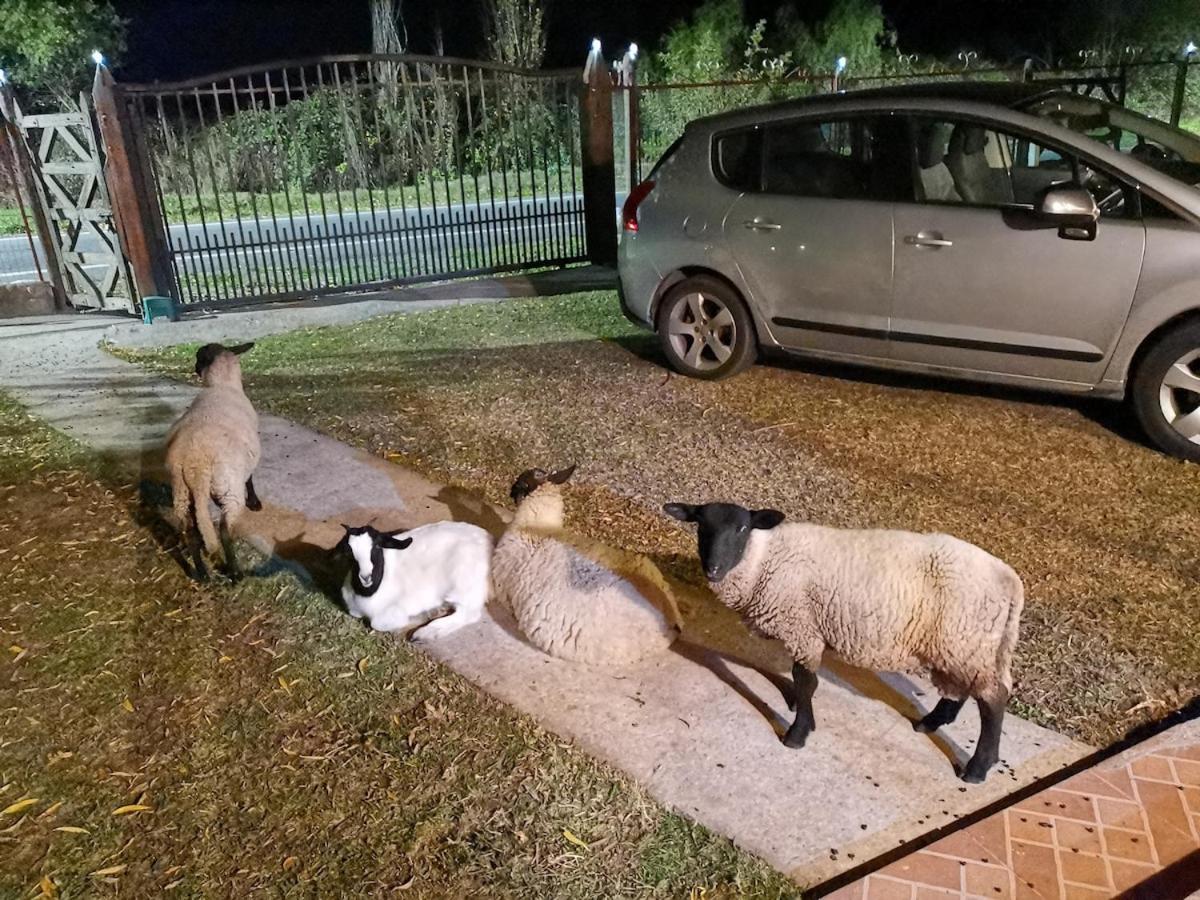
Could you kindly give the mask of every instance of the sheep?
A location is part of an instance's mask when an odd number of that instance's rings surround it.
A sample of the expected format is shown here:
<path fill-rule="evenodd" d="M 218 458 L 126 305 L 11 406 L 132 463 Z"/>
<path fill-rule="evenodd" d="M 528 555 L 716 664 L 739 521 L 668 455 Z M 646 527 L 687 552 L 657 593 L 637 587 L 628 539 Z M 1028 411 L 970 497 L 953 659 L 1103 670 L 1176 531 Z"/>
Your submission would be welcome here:
<path fill-rule="evenodd" d="M 521 631 L 532 644 L 551 656 L 592 665 L 626 666 L 666 650 L 680 634 L 682 622 L 676 602 L 663 576 L 649 559 L 640 555 L 576 537 L 563 531 L 563 498 L 560 487 L 575 470 L 575 466 L 552 474 L 538 468 L 523 472 L 511 488 L 511 496 L 518 509 L 498 543 L 493 559 L 493 576 L 497 600 L 512 612 Z"/>
<path fill-rule="evenodd" d="M 1012 688 L 1011 662 L 1024 600 L 1023 582 L 1011 567 L 976 546 L 947 535 L 884 530 L 845 530 L 800 523 L 781 524 L 785 514 L 771 509 L 749 510 L 737 505 L 667 503 L 663 511 L 678 520 L 698 524 L 699 557 L 714 594 L 766 636 L 781 640 L 793 657 L 796 716 L 783 741 L 787 747 L 801 748 L 815 725 L 811 704 L 823 651 L 829 648 L 851 665 L 884 670 L 928 669 L 942 697 L 933 710 L 913 725 L 916 730 L 929 733 L 953 721 L 969 696 L 979 704 L 982 726 L 976 751 L 961 773 L 963 781 L 979 784 L 997 761 L 1005 707 Z"/>
<path fill-rule="evenodd" d="M 231 347 L 210 343 L 197 350 L 195 371 L 205 385 L 199 395 L 171 428 L 166 439 L 166 469 L 171 481 L 175 517 L 182 536 L 188 537 L 193 516 L 205 552 L 214 556 L 221 545 L 230 574 L 236 576 L 237 566 L 227 540 L 219 540 L 209 509 L 210 498 L 219 505 L 222 515 L 222 539 L 233 527 L 245 509 L 262 509 L 251 478 L 261 456 L 257 414 L 243 391 L 239 355 L 254 347 L 253 342 Z M 197 576 L 204 576 L 197 556 Z"/>
<path fill-rule="evenodd" d="M 490 594 L 490 566 L 493 547 L 491 534 L 476 525 L 447 521 L 418 527 L 408 531 L 381 532 L 369 525 L 356 528 L 344 524 L 345 533 L 338 547 L 353 555 L 353 563 L 343 586 L 342 597 L 351 616 L 366 620 L 373 630 L 389 632 L 404 631 L 416 625 L 415 639 L 428 640 L 443 637 L 479 620 Z M 430 615 L 446 605 L 452 608 L 451 614 L 429 621 Z"/>

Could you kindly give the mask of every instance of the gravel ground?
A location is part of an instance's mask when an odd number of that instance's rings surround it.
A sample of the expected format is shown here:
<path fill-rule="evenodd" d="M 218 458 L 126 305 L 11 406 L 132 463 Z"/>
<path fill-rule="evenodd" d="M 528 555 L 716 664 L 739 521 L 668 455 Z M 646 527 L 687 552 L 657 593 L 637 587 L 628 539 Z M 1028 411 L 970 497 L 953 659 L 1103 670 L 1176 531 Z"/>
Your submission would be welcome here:
<path fill-rule="evenodd" d="M 792 518 L 852 527 L 889 527 L 954 533 L 1011 562 L 1026 580 L 1028 599 L 1017 663 L 1015 711 L 1090 743 L 1103 744 L 1180 706 L 1200 690 L 1200 468 L 1167 459 L 1140 444 L 1115 406 L 919 379 L 773 362 L 726 382 L 706 383 L 667 374 L 651 339 L 622 321 L 611 293 L 597 293 L 390 317 L 347 328 L 312 330 L 265 340 L 246 359 L 248 391 L 259 405 L 501 502 L 515 473 L 531 465 L 581 464 L 569 511 L 579 530 L 652 553 L 679 574 L 698 580 L 692 537 L 657 511 L 664 500 L 724 500 L 782 509 Z M 172 374 L 185 374 L 193 347 L 132 357 Z"/>

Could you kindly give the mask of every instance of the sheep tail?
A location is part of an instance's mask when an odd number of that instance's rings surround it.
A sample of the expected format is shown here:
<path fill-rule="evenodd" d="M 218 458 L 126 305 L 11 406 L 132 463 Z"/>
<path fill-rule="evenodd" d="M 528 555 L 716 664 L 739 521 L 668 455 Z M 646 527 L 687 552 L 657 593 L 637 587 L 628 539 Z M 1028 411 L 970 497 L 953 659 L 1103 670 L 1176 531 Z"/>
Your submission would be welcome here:
<path fill-rule="evenodd" d="M 1020 616 L 1024 606 L 1024 588 L 1021 579 L 1013 573 L 1013 587 L 1009 595 L 1009 607 L 1004 633 L 999 644 L 997 655 L 997 672 L 1005 688 L 1011 692 L 1012 688 L 1011 663 L 1018 637 Z"/>
<path fill-rule="evenodd" d="M 191 521 L 192 494 L 180 468 L 176 467 L 171 470 L 171 484 L 173 507 L 177 527 L 182 538 L 186 540 Z"/>

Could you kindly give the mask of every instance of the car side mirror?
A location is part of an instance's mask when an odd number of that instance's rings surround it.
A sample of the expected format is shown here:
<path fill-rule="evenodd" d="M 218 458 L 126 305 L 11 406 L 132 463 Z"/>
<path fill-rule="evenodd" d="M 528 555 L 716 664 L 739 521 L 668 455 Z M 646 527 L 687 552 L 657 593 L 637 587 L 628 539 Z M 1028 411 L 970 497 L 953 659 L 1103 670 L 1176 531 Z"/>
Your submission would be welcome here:
<path fill-rule="evenodd" d="M 1051 187 L 1043 193 L 1037 207 L 1038 216 L 1044 220 L 1058 225 L 1060 238 L 1091 241 L 1095 239 L 1100 211 L 1091 193 L 1083 188 L 1065 185 Z"/>

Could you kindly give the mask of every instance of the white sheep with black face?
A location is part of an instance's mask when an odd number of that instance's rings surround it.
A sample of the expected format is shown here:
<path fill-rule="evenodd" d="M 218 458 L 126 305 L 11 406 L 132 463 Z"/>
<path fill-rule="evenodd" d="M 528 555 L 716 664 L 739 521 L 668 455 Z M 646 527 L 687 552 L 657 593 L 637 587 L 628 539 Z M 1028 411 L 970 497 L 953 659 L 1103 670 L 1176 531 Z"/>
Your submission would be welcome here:
<path fill-rule="evenodd" d="M 492 564 L 497 600 L 511 610 L 521 631 L 534 646 L 555 657 L 601 666 L 626 666 L 666 650 L 678 637 L 682 624 L 676 602 L 665 579 L 650 558 L 575 535 L 563 530 L 564 505 L 561 488 L 575 468 L 552 473 L 533 468 L 520 475 L 510 493 L 517 506 L 516 514 L 497 544 Z"/>
<path fill-rule="evenodd" d="M 976 751 L 961 774 L 966 782 L 981 782 L 998 759 L 1004 709 L 1012 689 L 1011 664 L 1024 598 L 1022 582 L 1010 566 L 975 546 L 947 535 L 885 530 L 846 530 L 799 523 L 782 524 L 784 513 L 720 503 L 697 505 L 669 503 L 663 509 L 674 518 L 697 524 L 700 561 L 715 595 L 763 634 L 784 642 L 794 661 L 796 719 L 783 740 L 788 747 L 802 747 L 815 725 L 811 702 L 823 653 L 827 648 L 852 665 L 885 671 L 928 670 L 943 699 L 914 728 L 930 732 L 954 720 L 968 696 L 976 699 L 983 724 Z"/>
<path fill-rule="evenodd" d="M 381 532 L 370 526 L 354 528 L 347 525 L 339 547 L 353 558 L 341 593 L 351 616 L 366 619 L 373 630 L 395 632 L 417 628 L 413 638 L 423 640 L 440 638 L 480 619 L 490 593 L 491 536 L 483 529 L 465 522 L 439 522 L 405 531 Z M 450 614 L 430 621 L 430 617 L 444 607 L 451 607 Z"/>
<path fill-rule="evenodd" d="M 203 389 L 167 435 L 165 463 L 172 487 L 175 517 L 182 536 L 190 537 L 193 517 L 205 552 L 213 556 L 223 549 L 231 574 L 236 574 L 236 564 L 227 540 L 221 541 L 209 510 L 210 499 L 221 509 L 221 531 L 226 537 L 246 509 L 262 509 L 251 478 L 261 456 L 257 414 L 243 390 L 239 357 L 254 346 L 253 342 L 230 347 L 208 343 L 196 352 L 195 372 L 203 382 Z M 197 575 L 203 575 L 202 567 L 197 563 Z"/>

